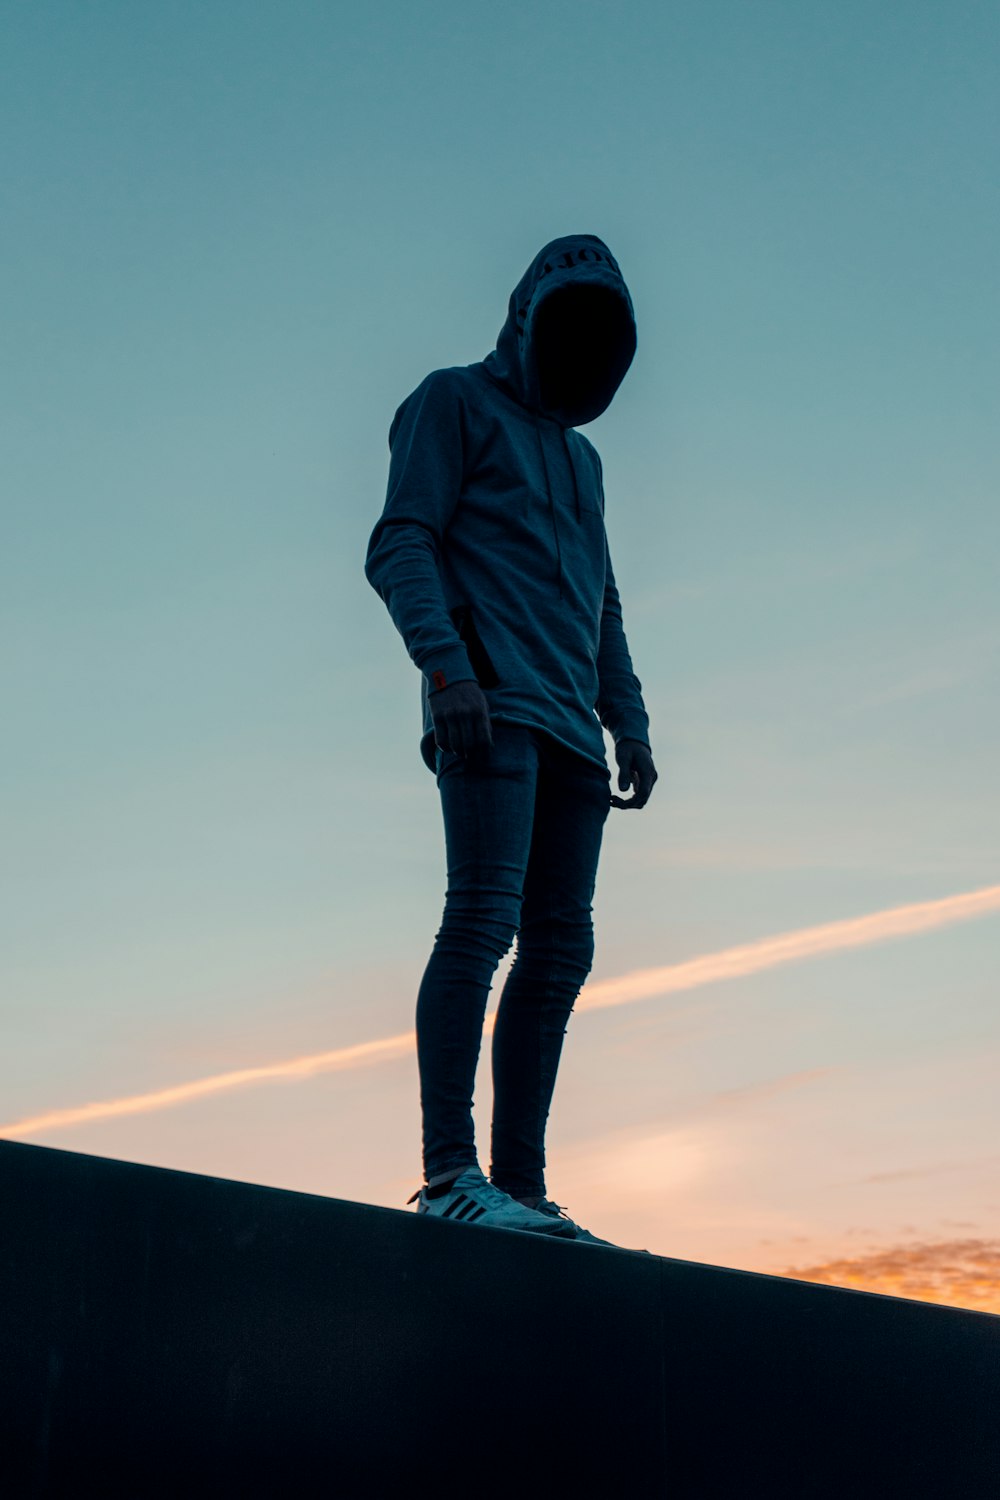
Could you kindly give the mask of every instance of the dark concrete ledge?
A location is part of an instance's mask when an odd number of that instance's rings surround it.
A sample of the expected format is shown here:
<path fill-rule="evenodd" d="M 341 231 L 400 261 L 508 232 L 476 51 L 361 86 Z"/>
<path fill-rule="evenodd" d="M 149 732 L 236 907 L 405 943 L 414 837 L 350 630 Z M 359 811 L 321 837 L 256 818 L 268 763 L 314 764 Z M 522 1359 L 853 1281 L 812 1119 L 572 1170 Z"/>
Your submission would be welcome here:
<path fill-rule="evenodd" d="M 893 1297 L 506 1231 L 421 1219 L 410 1209 L 388 1209 L 0 1140 L 0 1495 L 19 1497 L 337 1496 L 571 1497 L 805 1500 L 996 1500 L 1000 1493 L 1000 1317 Z"/>

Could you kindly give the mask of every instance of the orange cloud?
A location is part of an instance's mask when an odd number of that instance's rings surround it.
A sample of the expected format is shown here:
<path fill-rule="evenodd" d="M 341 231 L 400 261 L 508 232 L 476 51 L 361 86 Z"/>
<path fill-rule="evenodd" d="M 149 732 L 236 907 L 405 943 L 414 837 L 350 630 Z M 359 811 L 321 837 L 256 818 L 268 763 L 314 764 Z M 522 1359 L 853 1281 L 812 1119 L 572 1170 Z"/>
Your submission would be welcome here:
<path fill-rule="evenodd" d="M 816 1282 L 995 1314 L 1000 1313 L 1000 1281 L 1000 1240 L 972 1237 L 886 1248 L 855 1257 L 839 1258 L 769 1273 L 805 1281 Z"/>
<path fill-rule="evenodd" d="M 775 966 L 903 936 L 912 936 L 1000 910 L 999 884 L 957 896 L 888 909 L 860 918 L 848 919 L 775 936 L 675 964 L 634 971 L 623 976 L 585 985 L 576 1007 L 578 1011 L 608 1007 L 693 988 L 721 980 L 738 978 Z M 320 1071 L 339 1070 L 391 1061 L 415 1050 L 416 1034 L 411 1030 L 383 1039 L 257 1067 L 240 1069 L 146 1093 L 56 1110 L 0 1125 L 0 1136 L 11 1138 L 127 1115 L 174 1107 L 223 1090 L 280 1079 L 304 1079 Z M 492 1031 L 496 1011 L 487 1014 L 485 1030 Z"/>

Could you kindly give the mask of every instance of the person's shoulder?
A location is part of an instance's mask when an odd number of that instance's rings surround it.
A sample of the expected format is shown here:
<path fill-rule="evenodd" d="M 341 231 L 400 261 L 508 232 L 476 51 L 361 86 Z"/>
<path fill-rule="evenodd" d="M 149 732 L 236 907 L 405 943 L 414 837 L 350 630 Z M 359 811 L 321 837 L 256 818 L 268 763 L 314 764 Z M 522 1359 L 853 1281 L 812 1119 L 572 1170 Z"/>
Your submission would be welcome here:
<path fill-rule="evenodd" d="M 453 371 L 449 368 L 431 370 L 400 400 L 395 410 L 390 429 L 390 445 L 400 424 L 407 413 L 426 412 L 442 406 L 447 406 L 454 398 L 454 382 L 450 379 Z"/>
<path fill-rule="evenodd" d="M 600 467 L 600 456 L 597 449 L 587 436 L 577 429 L 573 428 L 568 430 L 572 433 L 571 441 L 575 441 Z"/>
<path fill-rule="evenodd" d="M 432 377 L 443 397 L 459 402 L 470 420 L 483 416 L 495 408 L 500 394 L 496 385 L 485 373 L 482 360 L 470 364 L 445 367 L 432 372 Z"/>
<path fill-rule="evenodd" d="M 464 418 L 475 431 L 477 421 L 495 407 L 498 393 L 495 385 L 484 372 L 482 360 L 471 364 L 443 367 L 429 372 L 418 389 L 424 390 L 433 402 L 458 405 Z"/>
<path fill-rule="evenodd" d="M 417 389 L 429 388 L 441 392 L 464 392 L 472 388 L 475 382 L 470 366 L 449 366 L 431 370 L 423 379 Z"/>
<path fill-rule="evenodd" d="M 466 404 L 476 399 L 478 385 L 468 366 L 451 366 L 437 368 L 428 372 L 406 397 L 403 406 L 413 401 L 421 405 L 428 402 L 433 406 L 447 407 L 455 403 Z"/>
<path fill-rule="evenodd" d="M 397 432 L 405 418 L 447 422 L 458 420 L 464 429 L 468 425 L 470 412 L 477 413 L 481 400 L 480 383 L 469 366 L 451 366 L 432 369 L 421 380 L 402 400 L 397 407 L 390 425 L 389 442 L 391 448 Z"/>
<path fill-rule="evenodd" d="M 578 452 L 582 453 L 591 464 L 599 476 L 603 479 L 603 467 L 599 452 L 589 438 L 576 429 L 567 429 L 567 435 L 576 448 Z"/>

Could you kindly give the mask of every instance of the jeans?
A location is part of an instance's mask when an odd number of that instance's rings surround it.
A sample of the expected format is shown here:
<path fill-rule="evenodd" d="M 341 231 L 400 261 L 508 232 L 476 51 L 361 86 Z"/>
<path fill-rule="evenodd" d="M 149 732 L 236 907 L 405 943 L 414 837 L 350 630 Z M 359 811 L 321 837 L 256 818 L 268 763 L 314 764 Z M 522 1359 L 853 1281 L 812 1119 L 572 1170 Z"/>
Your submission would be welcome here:
<path fill-rule="evenodd" d="M 534 727 L 497 721 L 492 724 L 493 746 L 468 756 L 436 749 L 436 772 L 444 818 L 448 880 L 443 919 L 417 995 L 416 1023 L 425 1181 L 461 1166 L 478 1166 L 472 1115 L 473 1095 L 488 996 L 496 968 L 517 936 L 517 953 L 500 997 L 492 1043 L 493 1108 L 490 1179 L 512 1197 L 545 1196 L 544 1135 L 568 1017 L 591 968 L 594 951 L 592 904 L 603 829 L 611 804 L 609 769 L 602 770 Z"/>

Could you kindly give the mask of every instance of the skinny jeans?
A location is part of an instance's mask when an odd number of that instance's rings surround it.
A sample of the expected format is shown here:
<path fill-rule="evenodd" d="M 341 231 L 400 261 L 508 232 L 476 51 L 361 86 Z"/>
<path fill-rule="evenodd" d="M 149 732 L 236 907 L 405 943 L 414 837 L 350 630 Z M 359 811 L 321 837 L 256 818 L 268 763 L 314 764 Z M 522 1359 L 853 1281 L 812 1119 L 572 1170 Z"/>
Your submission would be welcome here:
<path fill-rule="evenodd" d="M 429 1182 L 459 1167 L 479 1165 L 471 1109 L 487 1002 L 496 968 L 517 937 L 517 950 L 498 1004 L 492 1038 L 493 1115 L 491 1133 L 491 1181 L 513 1197 L 545 1196 L 545 1132 L 568 1018 L 592 965 L 594 952 L 592 905 L 604 825 L 611 805 L 610 770 L 600 768 L 533 726 L 494 720 L 492 746 L 469 755 L 436 749 L 436 776 L 443 811 L 447 864 L 447 888 L 443 919 L 417 995 L 416 1022 L 425 1180 Z"/>

